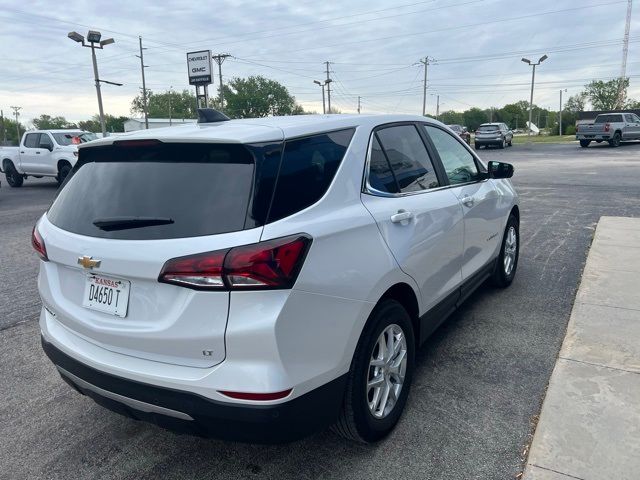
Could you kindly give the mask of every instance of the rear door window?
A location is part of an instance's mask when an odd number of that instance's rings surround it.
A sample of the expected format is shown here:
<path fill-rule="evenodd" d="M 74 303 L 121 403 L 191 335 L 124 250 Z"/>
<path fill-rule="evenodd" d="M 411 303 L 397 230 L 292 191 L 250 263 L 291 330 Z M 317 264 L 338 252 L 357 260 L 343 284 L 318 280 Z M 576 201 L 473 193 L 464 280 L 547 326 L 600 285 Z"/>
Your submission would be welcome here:
<path fill-rule="evenodd" d="M 38 133 L 30 133 L 32 134 L 27 134 L 24 141 L 24 146 L 27 148 L 38 148 L 39 146 L 39 140 L 40 134 Z"/>
<path fill-rule="evenodd" d="M 326 192 L 334 177 L 354 133 L 354 129 L 339 130 L 286 141 L 272 203 L 270 209 L 268 221 L 273 222 L 298 212 L 317 202 Z"/>
<path fill-rule="evenodd" d="M 46 215 L 54 225 L 71 232 L 94 237 L 125 239 L 165 239 L 209 235 L 244 230 L 253 188 L 256 160 L 253 150 L 247 146 L 231 144 L 200 144 L 162 143 L 146 146 L 119 146 L 117 142 L 113 145 L 81 149 L 78 164 Z"/>
<path fill-rule="evenodd" d="M 438 187 L 439 183 L 433 164 L 423 141 L 415 125 L 398 125 L 377 130 L 376 134 L 386 158 L 390 165 L 398 185 L 400 192 L 404 193 L 420 191 Z"/>
<path fill-rule="evenodd" d="M 53 143 L 51 139 L 48 134 L 44 133 L 40 135 L 39 146 L 39 148 L 42 148 L 52 150 L 53 148 Z"/>
<path fill-rule="evenodd" d="M 389 163 L 376 135 L 374 133 L 372 144 L 369 166 L 368 184 L 370 188 L 383 193 L 399 193 L 400 191 L 395 177 Z"/>

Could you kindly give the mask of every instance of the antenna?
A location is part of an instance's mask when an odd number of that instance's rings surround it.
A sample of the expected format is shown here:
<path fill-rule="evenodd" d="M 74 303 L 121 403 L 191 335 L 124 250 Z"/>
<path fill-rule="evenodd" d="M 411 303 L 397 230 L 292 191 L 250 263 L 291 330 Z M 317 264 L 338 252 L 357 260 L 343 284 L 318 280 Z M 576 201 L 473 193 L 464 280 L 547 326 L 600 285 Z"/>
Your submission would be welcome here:
<path fill-rule="evenodd" d="M 617 109 L 623 109 L 624 105 L 626 90 L 624 87 L 626 76 L 627 57 L 628 55 L 629 38 L 631 18 L 632 8 L 632 0 L 628 0 L 625 30 L 623 42 L 623 51 L 621 71 L 618 88 L 617 103 Z"/>

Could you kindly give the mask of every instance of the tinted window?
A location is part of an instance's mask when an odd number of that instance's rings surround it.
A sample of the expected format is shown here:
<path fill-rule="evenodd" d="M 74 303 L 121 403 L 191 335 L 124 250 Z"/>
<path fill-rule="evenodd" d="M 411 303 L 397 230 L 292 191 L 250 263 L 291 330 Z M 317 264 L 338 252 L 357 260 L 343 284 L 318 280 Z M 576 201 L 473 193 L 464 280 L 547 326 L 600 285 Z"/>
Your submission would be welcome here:
<path fill-rule="evenodd" d="M 49 135 L 45 134 L 41 134 L 40 137 L 39 144 L 39 148 L 53 148 L 53 143 Z"/>
<path fill-rule="evenodd" d="M 634 115 L 630 114 L 626 115 L 625 114 L 625 118 L 626 122 L 633 123 L 635 122 Z"/>
<path fill-rule="evenodd" d="M 77 131 L 69 131 L 71 132 L 57 133 L 52 133 L 57 143 L 61 146 L 67 146 L 73 144 L 77 144 L 84 143 L 89 140 L 83 140 L 82 136 L 84 136 L 83 132 Z"/>
<path fill-rule="evenodd" d="M 431 126 L 424 126 L 433 143 L 439 155 L 447 175 L 451 184 L 459 184 L 478 180 L 480 175 L 472 154 L 453 136 L 441 129 Z"/>
<path fill-rule="evenodd" d="M 621 122 L 623 121 L 622 116 L 623 115 L 615 114 L 612 114 L 608 115 L 598 115 L 595 120 L 595 123 L 610 123 Z"/>
<path fill-rule="evenodd" d="M 372 145 L 370 161 L 368 182 L 370 187 L 381 192 L 392 193 L 399 193 L 399 189 L 395 178 L 390 167 L 386 157 L 379 143 L 376 135 L 374 135 Z"/>
<path fill-rule="evenodd" d="M 479 132 L 490 132 L 497 131 L 500 129 L 498 125 L 481 125 L 478 129 Z"/>
<path fill-rule="evenodd" d="M 639 118 L 636 114 L 632 114 L 633 121 L 637 123 L 640 122 L 640 116 Z"/>
<path fill-rule="evenodd" d="M 126 239 L 161 239 L 209 235 L 240 230 L 244 228 L 253 185 L 255 162 L 254 149 L 241 145 L 205 144 L 162 144 L 140 147 L 112 146 L 81 149 L 78 164 L 46 215 L 52 223 L 67 231 L 95 237 Z M 136 217 L 170 220 L 170 223 L 111 230 L 96 227 L 95 222 Z"/>
<path fill-rule="evenodd" d="M 27 134 L 24 141 L 24 146 L 28 148 L 38 148 L 40 134 L 38 133 L 35 133 L 31 134 Z"/>
<path fill-rule="evenodd" d="M 354 133 L 354 129 L 325 133 L 297 139 L 286 141 L 268 221 L 272 222 L 293 214 L 317 202 L 326 192 L 334 177 Z"/>
<path fill-rule="evenodd" d="M 426 148 L 415 126 L 411 125 L 403 125 L 377 130 L 377 135 L 383 150 L 391 166 L 402 193 L 424 190 L 437 187 L 439 183 L 432 163 Z"/>

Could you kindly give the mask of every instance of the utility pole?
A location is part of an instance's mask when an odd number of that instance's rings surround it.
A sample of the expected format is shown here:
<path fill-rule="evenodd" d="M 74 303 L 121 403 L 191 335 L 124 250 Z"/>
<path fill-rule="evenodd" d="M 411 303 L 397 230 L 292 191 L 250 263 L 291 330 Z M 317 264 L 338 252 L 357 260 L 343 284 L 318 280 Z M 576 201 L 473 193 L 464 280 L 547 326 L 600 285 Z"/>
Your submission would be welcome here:
<path fill-rule="evenodd" d="M 16 121 L 17 142 L 20 144 L 20 138 L 19 119 L 19 112 L 22 108 L 23 107 L 16 106 L 12 106 L 9 108 L 13 109 Z"/>
<path fill-rule="evenodd" d="M 148 119 L 147 92 L 146 88 L 145 75 L 145 71 L 146 65 L 144 65 L 143 50 L 145 50 L 142 45 L 142 39 L 139 35 L 139 47 L 140 55 L 136 55 L 136 57 L 140 58 L 142 78 L 143 107 L 144 111 L 145 127 L 147 129 L 149 128 Z"/>
<path fill-rule="evenodd" d="M 423 97 L 422 116 L 426 116 L 426 93 L 427 89 L 428 71 L 428 67 L 430 63 L 436 60 L 427 56 L 423 59 L 420 59 L 419 62 L 424 65 L 424 69 L 423 92 Z"/>
<path fill-rule="evenodd" d="M 330 68 L 330 63 L 331 62 L 328 61 L 324 62 L 326 66 L 326 78 L 325 82 L 327 90 L 327 101 L 328 109 L 327 113 L 332 113 L 331 106 L 331 99 L 330 82 L 331 84 L 332 80 L 330 77 L 330 73 L 329 66 Z"/>
<path fill-rule="evenodd" d="M 169 89 L 169 94 L 168 98 L 169 102 L 169 126 L 172 126 L 172 108 L 171 99 L 173 86 L 171 85 Z"/>
<path fill-rule="evenodd" d="M 563 108 L 562 99 L 563 90 L 561 88 L 560 91 L 559 110 L 559 136 L 562 136 L 562 112 Z M 564 89 L 565 93 L 568 89 Z"/>
<path fill-rule="evenodd" d="M 358 100 L 357 113 L 360 114 L 361 112 L 361 96 L 358 96 Z"/>
<path fill-rule="evenodd" d="M 222 109 L 224 105 L 223 83 L 222 76 L 222 71 L 221 66 L 225 59 L 232 56 L 225 52 L 224 54 L 213 55 L 212 57 L 218 66 L 219 74 L 219 108 Z"/>
<path fill-rule="evenodd" d="M 439 120 L 440 102 L 439 99 L 439 93 L 437 96 L 436 119 L 437 120 Z"/>

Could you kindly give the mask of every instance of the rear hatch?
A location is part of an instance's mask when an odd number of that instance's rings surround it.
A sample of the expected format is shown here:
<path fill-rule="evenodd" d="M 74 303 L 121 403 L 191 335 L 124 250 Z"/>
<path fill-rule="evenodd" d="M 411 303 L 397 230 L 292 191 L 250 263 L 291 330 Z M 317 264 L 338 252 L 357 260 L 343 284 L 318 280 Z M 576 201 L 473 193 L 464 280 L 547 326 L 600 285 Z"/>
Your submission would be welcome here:
<path fill-rule="evenodd" d="M 238 144 L 134 142 L 126 141 L 112 145 L 82 148 L 77 166 L 38 227 L 46 245 L 49 261 L 43 263 L 40 280 L 40 290 L 45 306 L 61 324 L 87 340 L 112 351 L 147 359 L 181 365 L 207 367 L 222 362 L 225 356 L 224 340 L 229 304 L 229 293 L 225 291 L 203 291 L 157 282 L 165 261 L 178 257 L 258 242 L 262 231 L 260 200 L 272 186 L 267 178 L 257 174 L 257 163 L 266 172 L 265 163 L 279 161 L 279 144 L 248 146 Z"/>
<path fill-rule="evenodd" d="M 500 128 L 497 126 L 490 125 L 488 126 L 481 126 L 477 129 L 476 134 L 476 138 L 487 139 L 494 139 L 501 136 Z"/>

